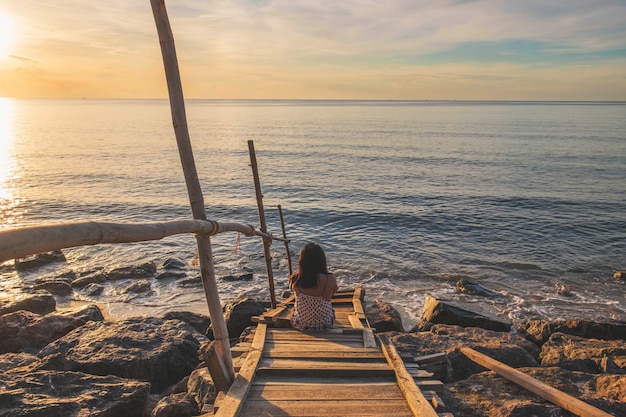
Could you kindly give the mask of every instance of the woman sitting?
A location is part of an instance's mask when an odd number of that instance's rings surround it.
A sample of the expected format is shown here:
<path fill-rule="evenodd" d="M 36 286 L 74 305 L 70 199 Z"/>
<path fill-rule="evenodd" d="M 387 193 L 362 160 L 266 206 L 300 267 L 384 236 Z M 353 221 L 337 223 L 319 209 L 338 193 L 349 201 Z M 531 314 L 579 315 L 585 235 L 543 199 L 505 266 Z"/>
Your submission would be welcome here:
<path fill-rule="evenodd" d="M 328 329 L 333 325 L 335 318 L 331 300 L 337 288 L 336 277 L 327 270 L 325 253 L 317 243 L 309 243 L 302 248 L 299 254 L 298 271 L 290 277 L 290 288 L 297 294 L 291 320 L 292 327 L 302 331 L 320 331 Z"/>

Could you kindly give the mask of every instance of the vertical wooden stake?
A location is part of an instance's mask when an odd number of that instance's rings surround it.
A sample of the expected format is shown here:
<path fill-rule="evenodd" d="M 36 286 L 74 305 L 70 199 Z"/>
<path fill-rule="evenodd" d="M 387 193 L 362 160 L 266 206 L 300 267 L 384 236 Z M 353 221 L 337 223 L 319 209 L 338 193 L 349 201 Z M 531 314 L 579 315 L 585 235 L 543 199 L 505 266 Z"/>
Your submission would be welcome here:
<path fill-rule="evenodd" d="M 187 126 L 184 100 L 180 75 L 173 36 L 165 5 L 163 0 L 150 0 L 156 25 L 165 69 L 173 124 L 191 207 L 194 219 L 206 220 L 204 200 L 197 173 Z M 234 380 L 234 370 L 230 348 L 229 337 L 223 314 L 215 277 L 210 237 L 206 235 L 196 235 L 202 280 L 203 285 L 218 351 L 226 369 L 230 383 Z"/>
<path fill-rule="evenodd" d="M 289 248 L 289 242 L 287 238 L 286 233 L 284 219 L 281 205 L 278 205 L 278 209 L 280 218 L 283 237 L 287 256 L 288 266 L 289 275 L 291 276 L 293 274 L 291 256 Z"/>
<path fill-rule="evenodd" d="M 254 181 L 258 210 L 260 225 L 260 229 L 263 233 L 267 233 L 266 221 L 263 204 L 263 197 L 261 189 L 255 152 L 253 140 L 249 140 L 248 143 L 250 158 Z M 276 301 L 274 285 L 270 247 L 270 241 L 266 239 L 263 239 L 264 249 L 264 254 L 266 263 L 268 278 L 268 282 L 270 294 L 271 307 L 276 309 Z"/>

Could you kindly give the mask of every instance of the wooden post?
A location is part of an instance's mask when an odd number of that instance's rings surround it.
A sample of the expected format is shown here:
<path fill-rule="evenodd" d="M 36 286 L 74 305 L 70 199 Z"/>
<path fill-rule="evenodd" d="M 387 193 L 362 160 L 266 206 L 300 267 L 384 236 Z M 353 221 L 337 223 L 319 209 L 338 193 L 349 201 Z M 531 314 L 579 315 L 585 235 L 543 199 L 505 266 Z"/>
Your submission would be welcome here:
<path fill-rule="evenodd" d="M 541 382 L 534 378 L 475 350 L 470 348 L 464 347 L 460 351 L 470 359 L 534 393 L 547 400 L 581 417 L 612 417 L 612 415 L 546 384 Z"/>
<path fill-rule="evenodd" d="M 253 141 L 249 139 L 248 144 L 252 170 L 253 174 L 258 210 L 261 232 L 267 233 L 266 221 L 265 216 L 263 202 L 263 196 L 261 190 L 257 164 Z M 271 242 L 267 239 L 263 239 L 264 249 L 264 254 L 268 277 L 268 282 L 270 294 L 271 307 L 276 309 L 276 300 L 274 286 L 273 272 L 272 270 L 270 246 Z"/>
<path fill-rule="evenodd" d="M 150 0 L 156 25 L 165 69 L 173 124 L 191 207 L 194 219 L 206 220 L 206 214 L 203 196 L 196 170 L 187 124 L 182 86 L 177 59 L 174 40 L 165 5 L 163 0 Z M 223 361 L 231 383 L 234 379 L 234 370 L 230 348 L 229 337 L 223 314 L 215 277 L 210 236 L 197 233 L 196 237 L 198 248 L 201 276 L 218 351 Z"/>
<path fill-rule="evenodd" d="M 283 235 L 286 252 L 288 264 L 288 269 L 290 277 L 293 274 L 291 256 L 289 248 L 289 242 L 287 238 L 283 214 L 281 205 L 278 205 L 278 209 L 281 223 L 282 233 Z"/>

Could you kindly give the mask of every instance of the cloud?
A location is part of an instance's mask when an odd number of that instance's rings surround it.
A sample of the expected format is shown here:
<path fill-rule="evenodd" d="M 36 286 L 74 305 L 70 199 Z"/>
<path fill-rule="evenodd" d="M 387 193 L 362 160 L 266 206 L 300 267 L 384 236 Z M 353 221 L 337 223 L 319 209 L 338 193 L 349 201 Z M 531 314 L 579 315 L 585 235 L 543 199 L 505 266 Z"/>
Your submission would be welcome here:
<path fill-rule="evenodd" d="M 24 62 L 39 63 L 42 62 L 35 59 L 32 59 L 27 57 L 16 55 L 9 55 L 9 58 L 15 59 Z"/>

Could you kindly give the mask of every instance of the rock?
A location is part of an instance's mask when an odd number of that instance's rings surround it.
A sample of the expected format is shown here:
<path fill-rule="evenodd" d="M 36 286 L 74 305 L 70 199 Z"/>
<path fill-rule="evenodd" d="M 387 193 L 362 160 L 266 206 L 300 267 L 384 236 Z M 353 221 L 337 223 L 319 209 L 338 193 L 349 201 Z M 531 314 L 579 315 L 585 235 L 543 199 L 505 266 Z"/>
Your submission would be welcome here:
<path fill-rule="evenodd" d="M 58 314 L 65 316 L 73 317 L 85 321 L 83 322 L 94 321 L 104 321 L 104 316 L 101 310 L 98 306 L 94 304 L 85 305 L 74 308 L 71 308 L 57 311 Z"/>
<path fill-rule="evenodd" d="M 39 277 L 35 279 L 35 284 L 39 284 L 51 281 L 62 281 L 70 284 L 73 280 L 77 278 L 76 272 L 72 271 L 67 271 L 62 273 L 49 276 L 45 276 Z"/>
<path fill-rule="evenodd" d="M 497 295 L 494 291 L 488 289 L 481 285 L 465 279 L 462 279 L 456 282 L 456 287 L 461 293 L 479 296 L 490 297 Z"/>
<path fill-rule="evenodd" d="M 186 417 L 197 416 L 199 413 L 199 409 L 194 398 L 186 393 L 179 393 L 177 394 L 173 394 L 160 400 L 150 415 L 152 417 Z"/>
<path fill-rule="evenodd" d="M 623 272 L 621 271 L 616 271 L 613 276 L 616 279 L 620 280 L 624 280 L 625 276 Z"/>
<path fill-rule="evenodd" d="M 52 371 L 38 371 L 25 373 L 6 372 L 0 375 L 2 382 L 2 390 L 0 394 L 0 417 L 31 416 L 61 417 L 74 416 L 111 416 L 142 417 L 145 403 L 148 397 L 150 385 L 148 383 L 111 376 L 97 376 L 74 372 Z"/>
<path fill-rule="evenodd" d="M 446 386 L 443 396 L 444 403 L 448 406 L 448 410 L 456 417 L 521 417 L 525 416 L 544 417 L 570 417 L 572 414 L 514 383 L 492 372 L 484 372 L 472 376 L 465 380 L 455 382 Z M 556 368 L 523 368 L 519 370 L 551 386 L 616 416 L 626 414 L 626 376 L 611 376 L 615 378 L 606 381 L 602 376 L 564 370 Z"/>
<path fill-rule="evenodd" d="M 132 279 L 153 277 L 157 272 L 156 266 L 153 262 L 149 262 L 138 266 L 131 266 L 116 268 L 108 272 L 108 279 L 111 280 Z"/>
<path fill-rule="evenodd" d="M 0 317 L 0 353 L 13 352 L 18 352 L 24 350 L 36 351 L 51 342 L 63 336 L 72 330 L 85 324 L 84 321 L 76 318 L 53 314 L 43 316 L 23 310 L 6 314 Z"/>
<path fill-rule="evenodd" d="M 229 334 L 229 338 L 233 339 L 238 337 L 246 327 L 257 324 L 251 321 L 252 316 L 257 316 L 265 312 L 270 307 L 270 303 L 252 300 L 248 298 L 227 302 L 223 308 L 224 316 Z M 207 333 L 209 339 L 213 339 L 212 326 Z"/>
<path fill-rule="evenodd" d="M 85 286 L 83 291 L 85 295 L 92 297 L 94 297 L 102 294 L 104 290 L 104 286 L 100 284 L 95 283 L 91 283 L 86 286 Z"/>
<path fill-rule="evenodd" d="M 88 275 L 82 276 L 72 281 L 71 286 L 75 288 L 82 288 L 87 286 L 90 284 L 99 284 L 107 281 L 107 274 L 103 272 L 97 271 L 99 272 L 92 273 Z"/>
<path fill-rule="evenodd" d="M 142 293 L 146 292 L 151 291 L 151 286 L 150 282 L 144 279 L 140 279 L 142 280 L 135 281 L 128 285 L 123 288 L 122 288 L 121 292 L 126 294 L 127 293 Z"/>
<path fill-rule="evenodd" d="M 400 314 L 395 308 L 379 299 L 378 299 L 371 303 L 366 303 L 365 308 L 365 314 L 370 325 L 378 332 L 397 331 L 401 332 L 404 331 Z"/>
<path fill-rule="evenodd" d="M 201 278 L 199 275 L 197 276 L 183 279 L 178 282 L 178 285 L 182 287 L 187 287 L 201 285 Z"/>
<path fill-rule="evenodd" d="M 187 385 L 187 392 L 193 397 L 201 410 L 205 404 L 213 404 L 217 395 L 217 391 L 207 367 L 199 367 L 190 374 Z"/>
<path fill-rule="evenodd" d="M 158 280 L 173 279 L 180 279 L 185 278 L 187 277 L 187 273 L 182 271 L 166 271 L 154 277 Z"/>
<path fill-rule="evenodd" d="M 626 323 L 617 321 L 611 322 L 596 322 L 588 320 L 571 319 L 569 320 L 556 320 L 552 321 L 542 320 L 530 320 L 523 322 L 516 326 L 516 331 L 523 335 L 529 340 L 540 346 L 544 344 L 550 337 L 553 333 L 563 333 L 577 336 L 605 340 L 626 340 Z"/>
<path fill-rule="evenodd" d="M 430 332 L 404 333 L 392 333 L 391 340 L 402 357 L 410 358 L 444 352 L 446 353 L 449 365 L 441 369 L 433 369 L 436 378 L 445 382 L 462 380 L 473 374 L 483 372 L 485 369 L 468 358 L 459 351 L 463 347 L 470 347 L 488 355 L 514 368 L 521 367 L 538 366 L 536 359 L 527 349 L 537 351 L 537 347 L 530 348 L 531 344 L 523 338 L 509 333 L 491 331 L 478 328 L 464 328 L 457 326 L 451 326 L 435 325 Z"/>
<path fill-rule="evenodd" d="M 231 282 L 238 281 L 251 281 L 253 278 L 253 273 L 246 273 L 247 274 L 221 276 L 223 277 L 220 278 L 225 281 Z"/>
<path fill-rule="evenodd" d="M 541 363 L 543 367 L 558 366 L 565 369 L 590 373 L 598 373 L 609 371 L 613 373 L 623 374 L 626 373 L 626 348 L 623 341 L 605 341 L 594 339 L 589 339 L 555 332 L 543 346 L 541 352 Z M 607 358 L 610 359 L 607 363 Z"/>
<path fill-rule="evenodd" d="M 51 280 L 49 281 L 41 282 L 35 285 L 33 289 L 36 291 L 39 290 L 45 290 L 54 295 L 62 296 L 66 296 L 72 293 L 72 287 L 67 282 L 59 280 Z"/>
<path fill-rule="evenodd" d="M 66 260 L 65 255 L 60 251 L 55 251 L 53 252 L 49 252 L 37 254 L 28 257 L 15 260 L 15 268 L 19 271 L 23 271 L 38 268 L 45 265 L 56 262 L 65 262 Z"/>
<path fill-rule="evenodd" d="M 178 320 L 166 320 L 155 318 L 131 319 L 113 322 L 89 322 L 43 348 L 38 355 L 42 360 L 42 369 L 70 370 L 98 375 L 112 375 L 152 382 L 152 392 L 160 392 L 189 374 L 199 363 L 197 354 L 200 344 L 207 339 L 188 325 Z"/>
<path fill-rule="evenodd" d="M 166 313 L 162 318 L 166 320 L 174 319 L 182 321 L 188 324 L 200 333 L 202 334 L 206 334 L 208 328 L 209 328 L 211 321 L 209 316 L 204 315 L 191 312 L 181 311 L 174 311 Z"/>
<path fill-rule="evenodd" d="M 187 264 L 181 260 L 176 258 L 168 258 L 162 265 L 163 268 L 167 270 L 182 270 L 187 268 Z"/>
<path fill-rule="evenodd" d="M 0 354 L 0 374 L 6 371 L 15 371 L 19 368 L 23 367 L 27 367 L 39 361 L 39 359 L 36 355 L 22 352 L 18 353 L 8 353 Z"/>
<path fill-rule="evenodd" d="M 489 330 L 509 332 L 511 328 L 511 324 L 487 316 L 483 314 L 479 314 L 461 308 L 450 303 L 441 301 L 430 296 L 426 296 L 422 317 L 422 322 L 428 322 L 437 324 L 450 324 L 465 327 L 479 327 Z"/>
<path fill-rule="evenodd" d="M 24 296 L 16 301 L 8 303 L 1 307 L 0 308 L 0 316 L 21 310 L 25 310 L 34 313 L 43 315 L 54 311 L 56 307 L 56 302 L 53 296 L 48 293 L 39 293 Z"/>

